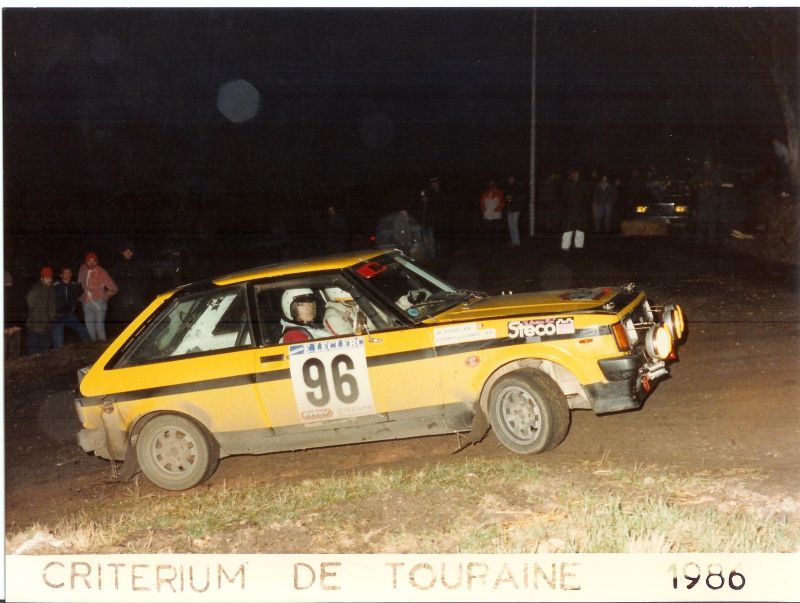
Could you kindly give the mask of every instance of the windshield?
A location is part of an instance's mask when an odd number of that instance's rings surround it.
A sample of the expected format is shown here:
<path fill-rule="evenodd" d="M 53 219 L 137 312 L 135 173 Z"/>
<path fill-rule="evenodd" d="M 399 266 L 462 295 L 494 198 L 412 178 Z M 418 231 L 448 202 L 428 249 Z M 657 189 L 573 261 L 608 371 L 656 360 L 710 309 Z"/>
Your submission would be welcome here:
<path fill-rule="evenodd" d="M 372 290 L 386 302 L 396 308 L 399 312 L 415 321 L 437 314 L 467 299 L 471 293 L 458 290 L 420 267 L 410 260 L 398 254 L 384 256 L 356 267 L 355 273 L 364 287 Z"/>

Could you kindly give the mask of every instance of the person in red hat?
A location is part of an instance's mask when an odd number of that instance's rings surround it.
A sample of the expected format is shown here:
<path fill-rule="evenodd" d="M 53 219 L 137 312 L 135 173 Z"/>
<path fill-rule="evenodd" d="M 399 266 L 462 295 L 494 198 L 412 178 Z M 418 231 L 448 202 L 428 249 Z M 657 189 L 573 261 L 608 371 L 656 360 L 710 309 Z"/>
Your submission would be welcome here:
<path fill-rule="evenodd" d="M 26 323 L 28 351 L 29 354 L 39 354 L 49 349 L 51 345 L 53 322 L 55 315 L 55 300 L 53 288 L 53 268 L 46 266 L 40 270 L 40 279 L 31 287 L 26 296 L 26 300 L 28 308 L 28 318 Z"/>
<path fill-rule="evenodd" d="M 108 300 L 117 293 L 118 287 L 107 271 L 100 266 L 97 254 L 93 252 L 88 252 L 79 270 L 78 280 L 83 289 L 81 300 L 83 307 L 85 324 L 92 341 L 106 341 L 105 319 L 107 310 Z"/>

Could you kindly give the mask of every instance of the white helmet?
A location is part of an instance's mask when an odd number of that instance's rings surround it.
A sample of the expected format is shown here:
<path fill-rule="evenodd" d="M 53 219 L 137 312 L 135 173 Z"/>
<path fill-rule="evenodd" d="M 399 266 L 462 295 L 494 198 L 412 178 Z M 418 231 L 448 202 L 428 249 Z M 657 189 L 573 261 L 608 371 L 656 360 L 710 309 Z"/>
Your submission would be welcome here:
<path fill-rule="evenodd" d="M 328 300 L 333 301 L 344 302 L 353 301 L 352 295 L 347 291 L 341 288 L 337 287 L 330 287 L 325 289 L 325 293 Z"/>
<path fill-rule="evenodd" d="M 299 288 L 295 289 L 288 289 L 282 294 L 281 301 L 281 306 L 285 317 L 291 320 L 295 320 L 295 319 L 292 313 L 292 303 L 296 301 L 316 301 L 316 297 L 312 289 L 308 288 Z M 299 298 L 309 298 L 307 299 L 297 299 Z"/>

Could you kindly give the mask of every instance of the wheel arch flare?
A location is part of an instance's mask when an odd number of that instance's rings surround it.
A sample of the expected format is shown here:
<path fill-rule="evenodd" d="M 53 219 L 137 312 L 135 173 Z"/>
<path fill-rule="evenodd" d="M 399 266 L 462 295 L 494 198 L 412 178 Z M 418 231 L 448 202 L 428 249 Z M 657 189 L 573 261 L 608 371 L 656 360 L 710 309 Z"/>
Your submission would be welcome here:
<path fill-rule="evenodd" d="M 517 370 L 537 370 L 549 376 L 559 387 L 567 399 L 570 409 L 591 409 L 591 404 L 582 385 L 574 374 L 562 365 L 547 359 L 527 358 L 516 360 L 505 364 L 497 368 L 484 383 L 479 398 L 479 406 L 484 415 L 488 414 L 488 408 L 491 391 L 496 382 L 504 376 Z"/>

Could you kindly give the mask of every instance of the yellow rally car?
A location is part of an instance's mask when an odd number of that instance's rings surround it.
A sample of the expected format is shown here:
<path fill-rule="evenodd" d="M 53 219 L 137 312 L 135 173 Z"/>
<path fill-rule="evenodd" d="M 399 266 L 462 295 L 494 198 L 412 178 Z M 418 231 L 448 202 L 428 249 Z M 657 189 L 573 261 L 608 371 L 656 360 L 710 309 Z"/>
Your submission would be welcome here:
<path fill-rule="evenodd" d="M 221 456 L 255 454 L 445 433 L 468 432 L 463 445 L 482 440 L 490 426 L 503 444 L 517 453 L 539 453 L 560 444 L 569 430 L 571 409 L 586 408 L 600 414 L 637 408 L 659 379 L 665 377 L 685 327 L 680 306 L 653 306 L 635 285 L 493 296 L 454 288 L 397 251 L 373 250 L 265 267 L 188 285 L 158 296 L 105 351 L 94 365 L 80 370 L 76 410 L 83 427 L 77 436 L 82 449 L 104 458 L 125 461 L 120 474 L 126 479 L 140 470 L 156 485 L 171 490 L 187 489 L 211 477 Z"/>

